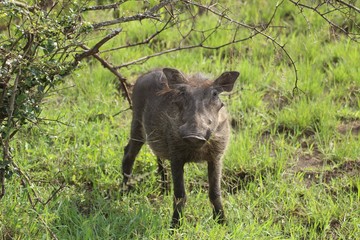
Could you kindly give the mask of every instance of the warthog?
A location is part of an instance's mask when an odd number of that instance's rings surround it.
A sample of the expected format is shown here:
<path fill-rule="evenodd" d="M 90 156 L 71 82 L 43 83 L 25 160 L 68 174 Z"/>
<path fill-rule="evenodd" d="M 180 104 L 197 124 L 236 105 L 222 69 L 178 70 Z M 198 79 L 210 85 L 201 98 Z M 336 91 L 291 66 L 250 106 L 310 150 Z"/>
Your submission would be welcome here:
<path fill-rule="evenodd" d="M 214 218 L 221 224 L 226 220 L 221 200 L 221 182 L 222 156 L 228 144 L 230 129 L 227 114 L 224 106 L 218 95 L 223 92 L 231 92 L 239 73 L 234 71 L 225 72 L 213 82 L 198 76 L 193 76 L 188 78 L 176 69 L 165 68 L 161 70 L 154 70 L 138 78 L 134 86 L 132 95 L 133 107 L 133 116 L 131 126 L 131 134 L 129 142 L 125 148 L 122 162 L 123 182 L 125 186 L 131 174 L 135 158 L 146 141 L 159 160 L 159 169 L 162 170 L 161 159 L 166 159 L 170 160 L 174 192 L 174 209 L 171 226 L 177 228 L 186 199 L 184 183 L 184 164 L 188 162 L 195 162 L 206 161 L 208 165 L 209 197 L 213 207 Z"/>

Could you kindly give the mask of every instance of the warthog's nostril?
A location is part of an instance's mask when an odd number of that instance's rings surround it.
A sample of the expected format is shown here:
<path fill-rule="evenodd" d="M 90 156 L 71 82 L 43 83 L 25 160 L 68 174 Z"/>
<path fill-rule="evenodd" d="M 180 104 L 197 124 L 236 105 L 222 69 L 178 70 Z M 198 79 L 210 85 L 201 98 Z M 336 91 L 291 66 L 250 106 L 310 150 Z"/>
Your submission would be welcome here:
<path fill-rule="evenodd" d="M 189 144 L 195 147 L 199 147 L 203 145 L 206 141 L 207 140 L 203 137 L 194 135 L 189 135 L 182 138 Z"/>

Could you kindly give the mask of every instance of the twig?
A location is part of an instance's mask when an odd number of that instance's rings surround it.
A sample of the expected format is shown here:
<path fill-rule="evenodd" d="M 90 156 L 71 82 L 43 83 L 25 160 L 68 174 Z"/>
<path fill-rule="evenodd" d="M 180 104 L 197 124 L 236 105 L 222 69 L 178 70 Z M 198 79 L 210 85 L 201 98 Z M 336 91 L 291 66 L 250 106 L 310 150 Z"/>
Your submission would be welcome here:
<path fill-rule="evenodd" d="M 0 171 L 0 181 L 1 189 L 0 196 L 0 200 L 2 199 L 6 192 L 5 185 L 5 170 L 6 170 L 5 168 L 1 168 Z"/>
<path fill-rule="evenodd" d="M 55 199 L 55 197 L 58 193 L 59 192 L 63 189 L 64 189 L 66 185 L 64 182 L 62 185 L 52 192 L 51 196 L 47 199 L 48 200 L 44 202 L 43 205 L 47 205 L 54 197 Z"/>
<path fill-rule="evenodd" d="M 203 45 L 203 42 L 200 43 L 196 45 L 182 46 L 181 46 L 174 48 L 169 49 L 159 52 L 149 55 L 145 56 L 129 62 L 113 67 L 116 69 L 127 67 L 131 65 L 137 64 L 141 64 L 152 58 L 163 55 L 178 51 L 184 50 L 188 50 L 198 48 L 202 48 L 206 49 L 217 50 L 226 46 L 251 39 L 255 35 L 251 35 L 247 37 L 246 38 L 234 40 L 224 44 L 217 46 L 209 46 Z"/>
<path fill-rule="evenodd" d="M 264 32 L 270 25 L 275 16 L 278 9 L 284 0 L 277 4 L 273 14 L 267 24 L 260 30 L 255 27 L 249 25 L 244 23 L 239 22 L 227 16 L 225 12 L 219 12 L 215 10 L 210 6 L 205 6 L 199 3 L 191 1 L 183 0 L 181 1 L 187 4 L 192 5 L 201 8 L 203 8 L 219 17 L 228 21 L 238 26 L 249 29 L 253 31 L 249 36 L 241 39 L 236 39 L 234 35 L 233 40 L 224 44 L 217 46 L 208 46 L 204 45 L 205 41 L 216 31 L 216 27 L 208 36 L 204 36 L 203 40 L 198 44 L 195 45 L 181 46 L 174 48 L 169 49 L 149 55 L 145 56 L 129 62 L 120 65 L 115 67 L 117 69 L 130 66 L 130 65 L 142 63 L 154 57 L 182 50 L 187 50 L 196 48 L 215 49 L 219 49 L 223 47 L 243 41 L 250 39 L 259 34 L 270 40 L 284 52 L 289 59 L 294 70 L 295 76 L 295 87 L 297 90 L 298 78 L 297 69 L 294 61 L 290 55 L 285 48 L 285 45 L 281 44 L 272 37 Z M 194 29 L 189 30 L 194 32 Z"/>
<path fill-rule="evenodd" d="M 143 63 L 152 58 L 166 54 L 182 50 L 197 48 L 202 47 L 201 45 L 192 45 L 188 46 L 180 47 L 169 49 L 159 52 L 149 55 L 145 56 L 129 62 L 122 64 L 113 68 L 118 69 L 119 69 L 130 66 L 130 65 L 139 64 Z"/>
<path fill-rule="evenodd" d="M 30 179 L 20 168 L 15 162 L 12 162 L 13 167 L 17 170 L 16 171 L 20 176 L 20 180 L 23 187 L 26 188 L 27 185 L 31 186 L 33 185 Z M 35 204 L 29 192 L 27 192 L 27 196 L 30 203 L 33 208 L 36 206 L 37 202 L 41 202 L 41 198 L 40 198 L 35 190 L 31 187 L 30 188 L 32 193 L 35 197 L 36 201 Z"/>
<path fill-rule="evenodd" d="M 37 215 L 39 220 L 40 220 L 45 227 L 46 229 L 50 234 L 52 238 L 52 239 L 57 240 L 58 240 L 57 236 L 56 235 L 47 224 L 41 216 L 36 210 L 36 209 L 33 208 L 33 209 Z"/>
<path fill-rule="evenodd" d="M 270 25 L 275 16 L 277 11 L 279 7 L 283 4 L 284 0 L 283 0 L 277 4 L 273 13 L 273 14 L 267 24 L 260 30 L 255 27 L 249 25 L 244 23 L 242 23 L 231 18 L 224 13 L 221 13 L 215 10 L 210 7 L 205 6 L 195 2 L 186 0 L 182 0 L 183 2 L 197 6 L 201 8 L 205 8 L 206 10 L 239 26 L 252 30 L 254 33 L 251 37 L 251 38 L 257 35 L 261 35 L 267 39 L 269 40 L 283 51 L 287 57 L 289 59 L 294 71 L 295 77 L 294 89 L 292 90 L 294 91 L 299 88 L 298 87 L 298 71 L 295 63 L 291 56 L 285 48 L 285 45 L 281 44 L 275 39 L 269 35 L 263 32 L 270 26 Z"/>
<path fill-rule="evenodd" d="M 357 7 L 349 3 L 345 2 L 341 0 L 335 0 L 335 1 L 340 3 L 348 7 L 349 8 L 353 9 L 359 13 L 360 13 L 360 8 Z"/>
<path fill-rule="evenodd" d="M 113 48 L 101 51 L 100 53 L 104 53 L 109 52 L 126 48 L 128 48 L 141 45 L 148 44 L 153 39 L 157 36 L 164 31 L 169 28 L 168 25 L 171 22 L 172 18 L 169 18 L 169 19 L 160 30 L 158 30 L 153 34 L 151 35 L 147 38 L 140 42 L 135 43 L 131 44 L 132 43 L 118 47 Z M 173 26 L 172 24 L 171 26 Z"/>
<path fill-rule="evenodd" d="M 102 39 L 97 43 L 90 49 L 89 49 L 82 53 L 75 56 L 75 60 L 74 64 L 76 64 L 82 59 L 90 56 L 95 54 L 99 52 L 99 48 L 111 39 L 119 34 L 122 30 L 121 28 L 113 31 L 105 37 Z"/>
<path fill-rule="evenodd" d="M 112 115 L 112 117 L 115 117 L 122 113 L 127 111 L 132 109 L 130 108 L 130 106 L 129 108 L 122 110 Z"/>
<path fill-rule="evenodd" d="M 69 127 L 71 127 L 73 126 L 69 124 L 61 121 L 58 119 L 54 119 L 42 118 L 38 118 L 38 120 L 42 121 L 55 122 L 62 125 Z"/>
<path fill-rule="evenodd" d="M 9 148 L 10 148 L 9 143 L 11 139 L 12 136 L 9 131 L 6 136 L 1 145 L 3 146 L 3 161 L 5 165 L 4 168 L 0 168 L 0 176 L 1 188 L 0 199 L 4 196 L 5 192 L 5 174 L 6 168 L 9 163 L 7 162 L 11 162 L 11 156 Z M 15 107 L 15 99 L 20 78 L 21 74 L 21 68 L 20 66 L 13 86 L 13 91 L 10 97 L 9 106 L 9 111 L 7 121 L 7 122 L 9 129 L 11 125 L 13 120 L 13 114 Z"/>
<path fill-rule="evenodd" d="M 17 89 L 19 81 L 21 74 L 21 67 L 20 67 L 13 86 L 13 90 L 12 94 L 10 98 L 9 109 L 8 123 L 9 125 L 12 120 L 13 114 L 15 106 L 15 99 L 17 91 Z"/>
<path fill-rule="evenodd" d="M 81 12 L 90 11 L 102 10 L 111 9 L 115 9 L 117 8 L 122 4 L 128 1 L 129 0 L 122 0 L 124 1 L 120 1 L 116 3 L 105 5 L 101 5 L 95 6 L 85 7 L 81 9 Z"/>
<path fill-rule="evenodd" d="M 134 21 L 140 21 L 144 19 L 149 19 L 160 20 L 158 16 L 155 15 L 155 13 L 168 4 L 172 2 L 177 2 L 173 0 L 164 0 L 166 1 L 162 1 L 158 4 L 144 13 L 140 13 L 132 16 L 126 17 L 121 17 L 116 19 L 93 24 L 93 28 L 96 29 L 107 26 Z"/>
<path fill-rule="evenodd" d="M 56 195 L 59 191 L 63 189 L 65 185 L 63 183 L 59 188 L 54 191 L 53 192 L 46 202 L 42 202 L 41 198 L 37 195 L 36 191 L 32 188 L 31 187 L 32 192 L 36 199 L 36 200 L 35 204 L 29 192 L 27 192 L 27 196 L 32 208 L 37 215 L 38 219 L 42 222 L 46 229 L 50 234 L 52 238 L 56 240 L 58 239 L 56 235 L 50 228 L 37 211 L 35 207 L 38 202 L 42 203 L 43 205 L 47 205 Z M 27 184 L 31 186 L 32 184 L 30 180 L 19 168 L 14 162 L 13 164 L 17 169 L 17 170 L 21 175 L 21 183 L 25 189 Z"/>
<path fill-rule="evenodd" d="M 134 21 L 140 21 L 144 19 L 152 19 L 159 20 L 158 17 L 155 16 L 151 14 L 145 13 L 141 13 L 128 17 L 123 17 L 112 20 L 99 23 L 93 24 L 93 28 L 96 29 L 106 26 L 113 25 L 120 23 L 124 23 Z"/>
<path fill-rule="evenodd" d="M 356 35 L 354 34 L 349 32 L 340 26 L 331 21 L 330 19 L 325 16 L 328 13 L 323 13 L 318 10 L 319 6 L 315 7 L 310 6 L 305 4 L 300 3 L 300 1 L 288 0 L 292 3 L 301 9 L 302 8 L 308 9 L 313 11 L 316 13 L 332 26 L 335 28 L 339 29 L 342 32 L 352 40 L 356 42 L 358 42 L 359 41 L 355 38 L 350 35 Z M 342 1 L 336 1 L 342 3 L 344 2 Z M 356 8 L 355 9 L 356 11 Z"/>

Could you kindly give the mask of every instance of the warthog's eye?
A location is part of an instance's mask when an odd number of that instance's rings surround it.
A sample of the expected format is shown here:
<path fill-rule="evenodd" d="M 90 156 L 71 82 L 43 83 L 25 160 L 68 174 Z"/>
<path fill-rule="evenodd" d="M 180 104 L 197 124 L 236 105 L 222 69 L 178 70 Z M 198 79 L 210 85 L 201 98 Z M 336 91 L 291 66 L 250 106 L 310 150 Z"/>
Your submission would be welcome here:
<path fill-rule="evenodd" d="M 212 92 L 212 96 L 214 97 L 218 97 L 219 94 L 217 90 L 213 89 Z"/>
<path fill-rule="evenodd" d="M 178 87 L 179 93 L 180 95 L 184 95 L 186 91 L 186 87 L 180 87 L 179 89 Z"/>

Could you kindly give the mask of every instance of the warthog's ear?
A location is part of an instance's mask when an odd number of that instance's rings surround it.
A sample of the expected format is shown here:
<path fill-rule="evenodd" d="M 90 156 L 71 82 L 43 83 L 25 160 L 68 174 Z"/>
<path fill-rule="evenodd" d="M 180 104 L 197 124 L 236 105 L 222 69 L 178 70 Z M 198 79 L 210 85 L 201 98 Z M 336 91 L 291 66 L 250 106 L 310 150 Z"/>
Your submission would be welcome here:
<path fill-rule="evenodd" d="M 228 92 L 232 91 L 234 84 L 240 73 L 236 71 L 228 71 L 230 72 L 225 72 L 221 74 L 221 76 L 216 79 L 213 84 L 213 85 L 219 92 L 223 92 L 224 91 Z"/>
<path fill-rule="evenodd" d="M 180 84 L 184 84 L 188 83 L 188 81 L 181 72 L 175 69 L 169 68 L 164 68 L 163 71 L 167 79 L 168 84 L 171 89 L 172 85 Z"/>

